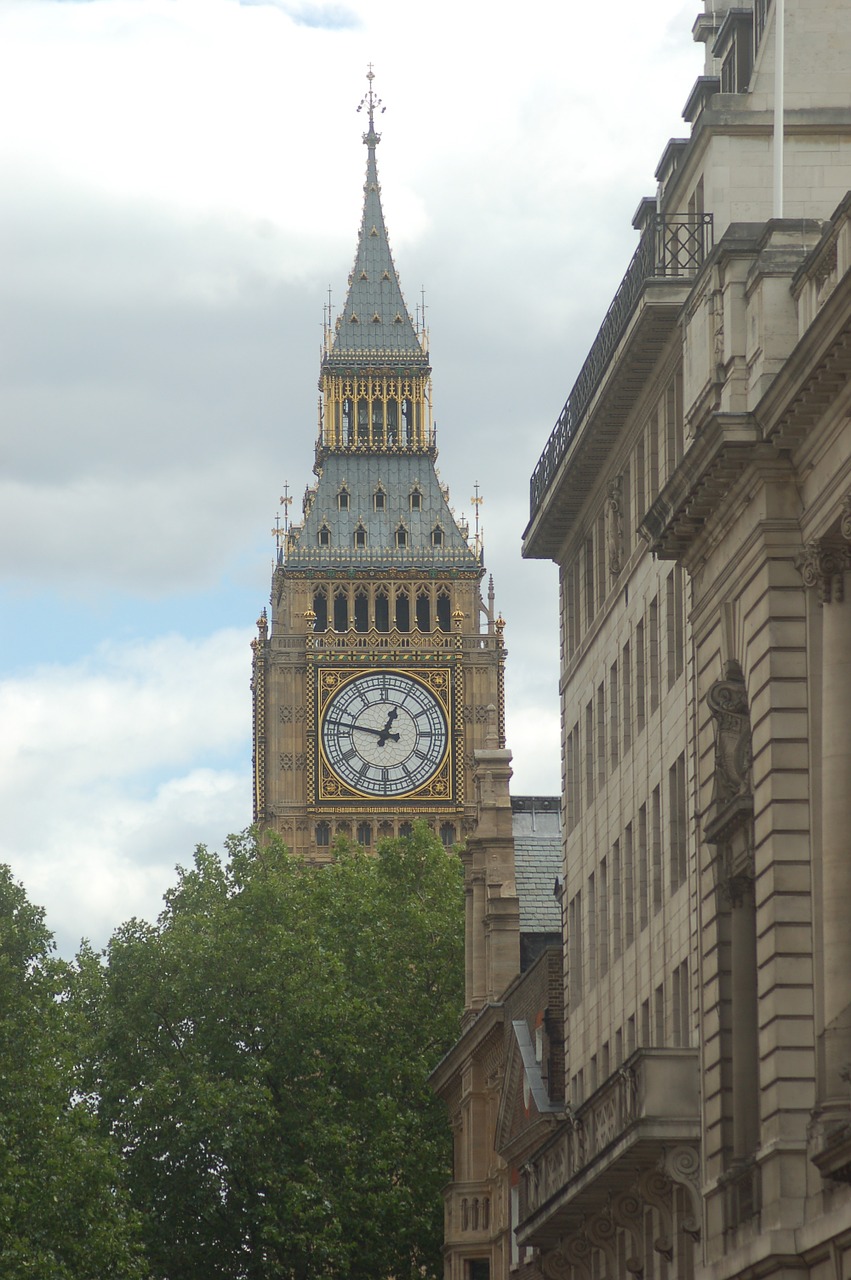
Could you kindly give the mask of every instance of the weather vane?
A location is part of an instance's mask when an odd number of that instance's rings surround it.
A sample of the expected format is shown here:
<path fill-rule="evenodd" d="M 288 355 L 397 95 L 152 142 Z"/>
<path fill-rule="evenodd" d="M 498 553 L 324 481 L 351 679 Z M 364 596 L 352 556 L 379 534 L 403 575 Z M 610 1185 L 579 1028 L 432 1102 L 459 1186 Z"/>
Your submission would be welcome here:
<path fill-rule="evenodd" d="M 372 85 L 374 78 L 373 65 L 370 61 L 368 65 L 367 79 L 369 84 L 368 90 L 357 107 L 359 113 L 365 106 L 368 110 L 369 130 L 363 136 L 364 143 L 375 145 L 380 139 L 380 135 L 374 131 L 374 117 L 376 113 L 383 114 L 386 109 L 381 100 L 374 92 Z"/>
<path fill-rule="evenodd" d="M 474 485 L 475 495 L 470 499 L 474 506 L 475 516 L 475 548 L 478 555 L 481 551 L 480 526 L 479 519 L 479 508 L 484 500 L 479 491 L 480 487 L 477 481 Z"/>
<path fill-rule="evenodd" d="M 285 483 L 284 488 L 284 493 L 280 499 L 280 503 L 284 508 L 284 533 L 286 533 L 289 527 L 288 518 L 288 509 L 294 499 L 289 494 L 289 488 L 288 483 Z"/>

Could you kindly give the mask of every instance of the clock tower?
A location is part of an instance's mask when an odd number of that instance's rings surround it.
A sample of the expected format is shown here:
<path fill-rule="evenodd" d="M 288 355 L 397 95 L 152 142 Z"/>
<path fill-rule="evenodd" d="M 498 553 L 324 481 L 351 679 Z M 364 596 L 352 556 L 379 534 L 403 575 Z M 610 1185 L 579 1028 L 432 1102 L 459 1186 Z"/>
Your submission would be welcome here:
<path fill-rule="evenodd" d="M 278 831 L 294 853 L 313 859 L 327 858 L 336 835 L 347 835 L 368 848 L 384 835 L 404 834 L 415 817 L 424 817 L 448 846 L 463 838 L 476 822 L 472 778 L 474 750 L 504 743 L 503 624 L 494 614 L 492 584 L 482 599 L 483 560 L 480 538 L 455 519 L 435 468 L 436 446 L 431 411 L 431 372 L 425 332 L 414 323 L 404 301 L 385 229 L 377 172 L 375 116 L 382 109 L 370 73 L 365 99 L 367 160 L 362 223 L 344 308 L 332 326 L 329 310 L 320 374 L 320 417 L 313 485 L 305 491 L 302 522 L 285 528 L 272 581 L 271 618 L 263 610 L 253 648 L 254 817 L 258 825 Z"/>

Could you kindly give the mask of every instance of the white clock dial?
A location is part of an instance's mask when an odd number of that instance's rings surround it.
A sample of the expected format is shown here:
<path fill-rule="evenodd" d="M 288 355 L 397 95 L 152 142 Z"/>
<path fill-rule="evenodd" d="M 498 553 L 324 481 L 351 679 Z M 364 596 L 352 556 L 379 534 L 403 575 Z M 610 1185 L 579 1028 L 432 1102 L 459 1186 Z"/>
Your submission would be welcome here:
<path fill-rule="evenodd" d="M 447 751 L 448 737 L 446 717 L 438 699 L 424 683 L 403 673 L 389 671 L 368 673 L 352 677 L 336 691 L 325 706 L 321 723 L 322 746 L 326 760 L 341 782 L 355 790 L 371 796 L 395 797 L 410 793 L 427 783 L 442 765 Z"/>

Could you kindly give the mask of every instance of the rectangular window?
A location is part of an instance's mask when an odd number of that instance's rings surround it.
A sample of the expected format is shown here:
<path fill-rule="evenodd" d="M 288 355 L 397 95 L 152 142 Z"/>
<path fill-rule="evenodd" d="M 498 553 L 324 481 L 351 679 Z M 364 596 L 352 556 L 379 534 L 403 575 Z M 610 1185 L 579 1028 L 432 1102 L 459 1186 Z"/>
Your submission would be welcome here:
<path fill-rule="evenodd" d="M 671 689 L 676 679 L 676 655 L 675 650 L 676 640 L 674 570 L 671 570 L 666 579 L 666 616 L 665 620 L 666 630 L 667 688 Z"/>
<path fill-rule="evenodd" d="M 619 722 L 620 709 L 618 671 L 618 666 L 616 662 L 611 665 L 609 675 L 609 698 L 610 718 L 609 722 L 610 744 L 610 760 L 612 769 L 616 768 L 619 762 L 620 733 Z"/>
<path fill-rule="evenodd" d="M 655 1029 L 655 1043 L 657 1047 L 664 1047 L 665 1043 L 665 1019 L 664 992 L 663 985 L 660 984 L 655 990 L 654 995 Z"/>
<path fill-rule="evenodd" d="M 587 895 L 588 977 L 589 989 L 595 985 L 597 980 L 597 911 L 595 874 L 593 873 L 588 877 L 587 886 Z"/>
<path fill-rule="evenodd" d="M 652 860 L 652 885 L 653 907 L 654 914 L 661 910 L 663 897 L 662 851 L 661 842 L 661 807 L 660 786 L 653 789 L 651 797 L 651 838 Z"/>
<path fill-rule="evenodd" d="M 615 1067 L 618 1068 L 622 1065 L 624 1059 L 623 1054 L 623 1031 L 620 1027 L 616 1032 L 615 1037 Z"/>
<path fill-rule="evenodd" d="M 658 597 L 654 597 L 651 601 L 649 607 L 649 656 L 650 678 L 650 711 L 651 715 L 658 707 L 660 692 L 660 662 L 659 639 L 659 618 Z"/>
<path fill-rule="evenodd" d="M 673 893 L 685 882 L 687 875 L 686 802 L 685 756 L 683 752 L 669 770 L 669 834 L 670 856 L 670 885 Z"/>
<path fill-rule="evenodd" d="M 630 643 L 628 642 L 623 646 L 621 670 L 622 696 L 622 719 L 623 751 L 625 755 L 632 745 L 632 687 L 631 656 Z"/>
<path fill-rule="evenodd" d="M 597 576 L 596 593 L 598 607 L 602 605 L 608 593 L 608 575 L 605 514 L 601 514 L 598 518 L 596 524 L 596 549 L 595 547 Z"/>
<path fill-rule="evenodd" d="M 634 942 L 635 912 L 634 896 L 635 892 L 633 828 L 631 823 L 626 826 L 624 834 L 624 943 L 625 950 Z"/>
<path fill-rule="evenodd" d="M 649 491 L 648 496 L 648 507 L 655 499 L 659 490 L 659 442 L 658 438 L 659 416 L 658 406 L 651 415 L 647 425 L 647 466 Z"/>
<path fill-rule="evenodd" d="M 583 953 L 582 922 L 582 899 L 580 890 L 570 902 L 568 908 L 568 977 L 570 1006 L 576 1006 L 581 1002 L 583 989 L 582 962 Z"/>
<path fill-rule="evenodd" d="M 647 508 L 645 482 L 645 444 L 642 436 L 637 443 L 635 454 L 635 521 L 637 525 L 642 520 Z"/>
<path fill-rule="evenodd" d="M 592 1055 L 589 1066 L 589 1091 L 592 1095 L 596 1090 L 598 1086 L 598 1064 L 597 1055 Z"/>
<path fill-rule="evenodd" d="M 651 1032 L 650 1003 L 649 999 L 642 1001 L 641 1008 L 641 1038 L 640 1043 L 643 1048 L 651 1046 Z"/>
<path fill-rule="evenodd" d="M 688 961 L 684 961 L 673 971 L 672 980 L 672 999 L 673 1041 L 675 1047 L 689 1047 L 691 1038 L 689 1025 L 690 1019 L 689 1014 L 690 996 L 688 978 Z"/>
<path fill-rule="evenodd" d="M 598 948 L 599 958 L 599 969 L 601 977 L 607 974 L 609 966 L 609 870 L 606 858 L 601 860 L 599 871 L 599 944 Z"/>
<path fill-rule="evenodd" d="M 597 787 L 599 792 L 606 785 L 607 775 L 606 740 L 607 734 L 605 699 L 605 686 L 601 682 L 597 691 Z"/>
<path fill-rule="evenodd" d="M 569 734 L 565 746 L 567 757 L 565 762 L 567 782 L 567 830 L 571 832 L 578 822 L 581 810 L 580 751 L 580 737 L 578 721 Z"/>
<path fill-rule="evenodd" d="M 639 808 L 638 831 L 639 926 L 640 931 L 647 927 L 649 911 L 648 904 L 648 859 L 647 836 L 647 812 L 646 803 Z"/>
<path fill-rule="evenodd" d="M 600 1061 L 601 1081 L 606 1081 L 610 1075 L 611 1067 L 610 1045 L 607 1040 L 602 1046 L 601 1050 Z"/>
<path fill-rule="evenodd" d="M 645 725 L 646 715 L 645 631 L 643 618 L 636 626 L 635 639 L 635 717 L 636 735 L 642 731 Z"/>
<path fill-rule="evenodd" d="M 632 547 L 631 495 L 631 470 L 628 462 L 624 468 L 622 484 L 622 522 L 623 548 L 622 565 L 628 558 Z"/>
<path fill-rule="evenodd" d="M 611 898 L 612 914 L 611 923 L 612 951 L 613 959 L 617 960 L 622 954 L 623 941 L 622 922 L 622 894 L 623 890 L 622 881 L 621 845 L 619 840 L 615 840 L 612 847 L 611 860 Z"/>
<path fill-rule="evenodd" d="M 578 611 L 579 607 L 579 602 L 575 589 L 575 577 L 573 564 L 571 564 L 565 576 L 564 588 L 565 606 L 564 618 L 565 622 L 565 640 L 567 657 L 572 657 L 578 645 L 579 627 Z"/>
<path fill-rule="evenodd" d="M 595 615 L 594 578 L 594 544 L 593 535 L 585 538 L 584 547 L 585 600 L 585 626 L 589 628 Z"/>
<path fill-rule="evenodd" d="M 634 1014 L 627 1019 L 626 1049 L 627 1057 L 634 1053 L 637 1047 L 636 1034 L 636 1020 Z"/>
<path fill-rule="evenodd" d="M 586 804 L 590 806 L 593 801 L 595 793 L 595 767 L 594 744 L 594 710 L 593 701 L 589 701 L 586 706 L 585 721 L 585 761 L 586 783 Z"/>

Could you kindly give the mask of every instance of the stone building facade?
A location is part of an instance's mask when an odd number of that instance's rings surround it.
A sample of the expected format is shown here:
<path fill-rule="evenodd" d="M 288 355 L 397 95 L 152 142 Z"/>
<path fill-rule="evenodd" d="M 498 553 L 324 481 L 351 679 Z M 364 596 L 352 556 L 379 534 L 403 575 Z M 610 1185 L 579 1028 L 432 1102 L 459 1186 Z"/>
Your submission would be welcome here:
<path fill-rule="evenodd" d="M 333 326 L 329 309 L 320 376 L 320 417 L 314 483 L 305 491 L 301 522 L 282 526 L 271 592 L 271 619 L 264 609 L 252 647 L 254 821 L 280 833 L 293 852 L 318 861 L 328 857 L 335 837 L 344 835 L 369 848 L 379 837 L 404 834 L 415 817 L 423 818 L 449 847 L 469 833 L 476 821 L 472 782 L 474 754 L 492 734 L 504 746 L 503 620 L 495 615 L 492 579 L 482 598 L 483 558 L 479 535 L 457 521 L 435 467 L 437 453 L 431 410 L 431 373 L 425 332 L 412 319 L 403 298 L 384 223 L 376 160 L 376 99 L 370 70 L 365 100 L 367 161 L 362 221 L 345 303 Z"/>
<path fill-rule="evenodd" d="M 554 559 L 560 567 L 565 818 L 565 1115 L 527 1158 L 520 1177 L 518 1245 L 534 1250 L 549 1280 L 806 1275 L 842 1280 L 851 1274 L 851 600 L 851 196 L 851 6 L 847 0 L 760 0 L 751 7 L 709 4 L 693 26 L 707 63 L 685 106 L 690 136 L 668 143 L 657 170 L 658 192 L 637 209 L 638 248 L 534 474 L 524 554 Z"/>

